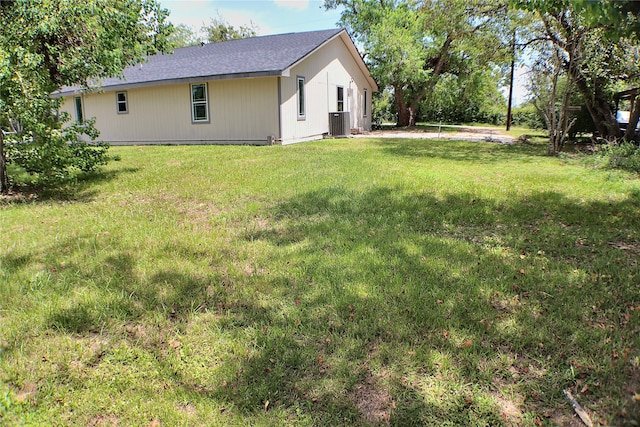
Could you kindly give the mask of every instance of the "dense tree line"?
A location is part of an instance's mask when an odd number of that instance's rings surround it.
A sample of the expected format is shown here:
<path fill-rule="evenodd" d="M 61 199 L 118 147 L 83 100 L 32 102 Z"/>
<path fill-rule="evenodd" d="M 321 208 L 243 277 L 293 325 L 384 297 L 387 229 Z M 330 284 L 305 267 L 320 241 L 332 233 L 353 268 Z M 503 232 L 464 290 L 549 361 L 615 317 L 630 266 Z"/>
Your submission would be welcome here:
<path fill-rule="evenodd" d="M 492 73 L 507 60 L 509 52 L 504 30 L 507 26 L 508 8 L 504 2 L 488 0 L 408 1 L 382 0 L 376 1 L 354 0 L 325 0 L 325 8 L 342 8 L 341 23 L 362 46 L 374 77 L 382 87 L 389 86 L 392 90 L 398 126 L 415 126 L 422 105 L 434 101 L 434 94 L 445 80 L 459 87 L 475 84 L 480 92 L 483 85 L 476 82 L 494 78 Z M 457 95 L 463 103 L 470 93 L 463 91 Z"/>
<path fill-rule="evenodd" d="M 496 88 L 508 77 L 507 65 L 514 56 L 520 57 L 525 53 L 532 62 L 530 75 L 531 105 L 537 106 L 539 115 L 557 140 L 562 142 L 577 119 L 575 112 L 576 104 L 584 106 L 585 112 L 591 119 L 591 125 L 603 139 L 634 138 L 634 127 L 630 125 L 624 135 L 616 121 L 614 94 L 618 91 L 638 84 L 638 42 L 637 35 L 640 2 L 605 0 L 513 0 L 509 2 L 486 0 L 325 0 L 325 8 L 342 8 L 341 24 L 347 28 L 363 49 L 366 60 L 380 85 L 390 90 L 380 98 L 387 118 L 390 112 L 386 96 L 393 96 L 392 109 L 398 126 L 413 126 L 418 118 L 432 120 L 436 118 L 452 121 L 494 121 L 502 116 L 495 111 L 505 103 Z M 635 123 L 640 115 L 640 101 L 631 113 L 630 123 Z"/>
<path fill-rule="evenodd" d="M 324 7 L 342 9 L 341 25 L 348 29 L 363 51 L 373 75 L 384 90 L 375 99 L 377 118 L 395 119 L 397 126 L 413 126 L 419 118 L 431 120 L 498 122 L 505 101 L 498 89 L 504 83 L 509 63 L 524 52 L 531 58 L 530 102 L 550 133 L 550 153 L 556 152 L 577 126 L 576 105 L 584 105 L 584 115 L 601 138 L 613 141 L 636 138 L 634 125 L 640 117 L 640 101 L 633 105 L 627 130 L 622 132 L 616 120 L 615 92 L 640 85 L 640 44 L 638 38 L 640 2 L 603 0 L 390 0 L 325 0 Z M 87 86 L 101 78 L 118 76 L 126 66 L 143 61 L 146 55 L 200 42 L 197 32 L 186 25 L 175 28 L 167 22 L 168 12 L 155 0 L 88 0 L 81 2 L 56 1 L 0 0 L 0 127 L 11 132 L 9 145 L 0 131 L 0 192 L 8 190 L 7 162 L 12 162 L 34 176 L 39 183 L 62 182 L 79 171 L 90 171 L 107 160 L 106 144 L 84 140 L 95 141 L 98 135 L 90 120 L 66 125 L 70 117 L 57 114 L 60 101 L 49 95 L 65 84 Z M 255 27 L 234 27 L 219 16 L 200 29 L 207 43 L 255 36 Z"/>
<path fill-rule="evenodd" d="M 170 45 L 174 48 L 186 47 L 200 44 L 201 43 L 212 43 L 254 37 L 257 35 L 256 27 L 252 24 L 248 26 L 243 25 L 236 27 L 229 23 L 225 18 L 219 14 L 215 17 L 210 19 L 209 24 L 205 24 L 198 30 L 185 24 L 181 24 L 174 27 L 173 32 L 169 38 Z"/>
<path fill-rule="evenodd" d="M 584 106 L 599 137 L 613 142 L 623 138 L 629 140 L 635 138 L 635 126 L 629 125 L 624 133 L 616 119 L 615 92 L 638 85 L 639 70 L 637 59 L 639 46 L 637 38 L 639 3 L 631 1 L 559 1 L 514 1 L 513 5 L 530 13 L 534 18 L 530 30 L 532 45 L 538 58 L 533 67 L 533 101 L 538 102 L 540 110 L 544 113 L 550 133 L 550 153 L 556 152 L 562 145 L 564 136 L 578 117 L 570 118 L 568 99 L 579 93 L 579 104 Z M 631 113 L 630 123 L 636 123 L 640 115 L 640 101 Z"/>

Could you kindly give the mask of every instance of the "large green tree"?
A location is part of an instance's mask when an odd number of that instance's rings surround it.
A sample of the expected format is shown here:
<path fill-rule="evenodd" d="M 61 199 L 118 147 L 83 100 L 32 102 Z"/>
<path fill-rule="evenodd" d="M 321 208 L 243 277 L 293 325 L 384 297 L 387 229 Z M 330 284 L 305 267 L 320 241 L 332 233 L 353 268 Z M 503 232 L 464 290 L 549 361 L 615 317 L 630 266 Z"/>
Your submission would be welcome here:
<path fill-rule="evenodd" d="M 602 137 L 610 139 L 618 139 L 623 136 L 617 123 L 613 103 L 613 93 L 620 88 L 620 83 L 631 84 L 636 80 L 640 70 L 633 54 L 639 48 L 637 39 L 639 2 L 604 0 L 600 1 L 582 0 L 518 0 L 513 2 L 517 7 L 533 12 L 539 21 L 537 33 L 532 35 L 532 39 L 540 41 L 537 50 L 549 50 L 549 45 L 560 52 L 559 60 L 569 80 L 581 94 L 596 128 Z M 640 116 L 640 101 L 633 115 L 636 119 Z M 634 128 L 630 126 L 629 132 L 626 136 L 631 138 Z"/>
<path fill-rule="evenodd" d="M 228 22 L 220 15 L 211 19 L 209 24 L 202 27 L 201 30 L 206 36 L 208 42 L 213 43 L 231 40 L 254 37 L 257 35 L 256 29 L 254 25 L 246 26 L 242 26 L 235 27 Z"/>
<path fill-rule="evenodd" d="M 444 121 L 452 123 L 476 122 L 501 124 L 504 119 L 505 98 L 499 91 L 503 78 L 502 71 L 498 68 L 494 69 L 469 67 L 461 67 L 454 73 L 446 73 L 442 75 L 433 89 L 427 96 L 420 106 L 420 120 L 435 121 Z"/>
<path fill-rule="evenodd" d="M 504 61 L 509 50 L 504 41 L 504 30 L 507 17 L 507 8 L 504 2 L 491 0 L 379 0 L 375 1 L 361 0 L 325 0 L 325 8 L 329 9 L 342 7 L 341 24 L 346 27 L 363 47 L 373 74 L 381 86 L 393 87 L 398 126 L 414 126 L 419 106 L 429 95 L 444 75 L 456 75 L 462 67 L 490 67 L 492 63 Z"/>
<path fill-rule="evenodd" d="M 198 45 L 201 41 L 198 35 L 196 30 L 189 26 L 185 24 L 179 24 L 174 27 L 174 32 L 169 36 L 168 41 L 172 48 L 178 48 Z"/>
<path fill-rule="evenodd" d="M 64 85 L 79 85 L 87 87 L 98 82 L 100 78 L 118 76 L 126 66 L 140 62 L 149 54 L 167 49 L 167 38 L 173 29 L 166 21 L 168 11 L 161 8 L 156 0 L 18 0 L 12 1 L 0 0 L 0 106 L 1 122 L 14 131 L 7 161 L 16 163 L 35 175 L 40 182 L 49 183 L 65 179 L 76 170 L 90 170 L 104 160 L 105 146 L 80 142 L 79 133 L 86 133 L 94 140 L 97 134 L 90 121 L 69 126 L 62 126 L 68 117 L 57 114 L 60 101 L 49 95 Z M 9 188 L 4 159 L 6 154 L 0 131 L 0 190 L 4 192 Z"/>

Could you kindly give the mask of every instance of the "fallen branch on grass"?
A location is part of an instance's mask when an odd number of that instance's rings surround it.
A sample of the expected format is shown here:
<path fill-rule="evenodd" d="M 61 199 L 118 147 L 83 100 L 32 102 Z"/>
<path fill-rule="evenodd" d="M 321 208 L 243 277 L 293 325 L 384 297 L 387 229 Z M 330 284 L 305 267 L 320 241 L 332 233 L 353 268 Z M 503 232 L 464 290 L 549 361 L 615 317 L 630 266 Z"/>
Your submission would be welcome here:
<path fill-rule="evenodd" d="M 578 403 L 572 395 L 569 390 L 566 389 L 562 391 L 571 404 L 577 414 L 586 426 L 593 427 L 593 423 L 589 416 L 586 412 Z"/>

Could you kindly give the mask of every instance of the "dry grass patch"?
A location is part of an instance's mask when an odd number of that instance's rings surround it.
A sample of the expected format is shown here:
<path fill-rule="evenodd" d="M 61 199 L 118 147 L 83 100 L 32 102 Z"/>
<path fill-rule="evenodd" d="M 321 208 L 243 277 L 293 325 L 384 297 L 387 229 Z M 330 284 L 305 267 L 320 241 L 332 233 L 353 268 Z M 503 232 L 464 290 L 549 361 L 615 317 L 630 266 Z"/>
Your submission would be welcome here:
<path fill-rule="evenodd" d="M 392 410 L 396 407 L 392 397 L 381 381 L 377 379 L 377 377 L 368 372 L 365 379 L 362 383 L 357 384 L 352 394 L 352 398 L 363 419 L 367 422 L 374 425 L 389 425 Z"/>

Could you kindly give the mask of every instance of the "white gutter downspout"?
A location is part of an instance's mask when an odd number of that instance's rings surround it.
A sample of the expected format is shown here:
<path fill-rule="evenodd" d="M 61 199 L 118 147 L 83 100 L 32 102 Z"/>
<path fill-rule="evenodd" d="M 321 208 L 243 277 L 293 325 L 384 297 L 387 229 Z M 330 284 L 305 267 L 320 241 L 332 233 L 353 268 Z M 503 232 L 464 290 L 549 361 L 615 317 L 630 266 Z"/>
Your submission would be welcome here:
<path fill-rule="evenodd" d="M 326 81 L 327 101 L 327 112 L 326 116 L 327 120 L 327 129 L 328 131 L 330 126 L 329 119 L 329 114 L 327 114 L 331 112 L 329 101 L 330 99 L 329 79 L 329 73 L 327 70 L 326 77 Z"/>
<path fill-rule="evenodd" d="M 282 132 L 282 127 L 283 129 L 282 122 L 282 85 L 281 83 L 282 77 L 278 77 L 277 79 L 278 101 L 278 134 L 276 138 L 281 144 L 283 139 Z"/>

